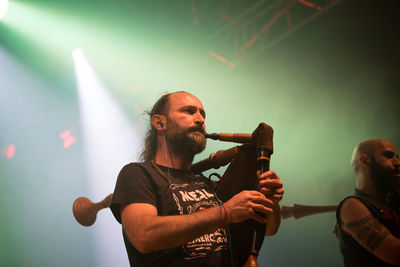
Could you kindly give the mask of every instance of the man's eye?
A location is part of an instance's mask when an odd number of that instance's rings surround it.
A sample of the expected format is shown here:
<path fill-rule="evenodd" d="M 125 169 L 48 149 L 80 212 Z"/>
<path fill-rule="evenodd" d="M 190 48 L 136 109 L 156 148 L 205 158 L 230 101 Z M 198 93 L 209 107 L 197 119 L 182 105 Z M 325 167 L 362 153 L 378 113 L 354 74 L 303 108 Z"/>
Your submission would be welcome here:
<path fill-rule="evenodd" d="M 383 157 L 384 156 L 389 159 L 393 158 L 395 154 L 393 153 L 395 152 L 390 151 L 386 151 L 383 153 Z"/>

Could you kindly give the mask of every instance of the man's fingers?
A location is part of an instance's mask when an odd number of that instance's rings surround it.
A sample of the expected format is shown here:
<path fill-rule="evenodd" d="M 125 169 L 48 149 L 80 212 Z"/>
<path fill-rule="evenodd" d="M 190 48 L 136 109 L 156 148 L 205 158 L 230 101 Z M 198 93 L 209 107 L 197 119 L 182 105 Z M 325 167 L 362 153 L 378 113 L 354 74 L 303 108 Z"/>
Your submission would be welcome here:
<path fill-rule="evenodd" d="M 284 189 L 282 188 L 275 189 L 271 189 L 264 187 L 263 186 L 260 190 L 263 194 L 267 196 L 275 194 L 284 194 Z"/>
<path fill-rule="evenodd" d="M 277 200 L 281 200 L 283 198 L 283 194 L 275 194 L 271 196 L 272 199 L 276 201 Z"/>
<path fill-rule="evenodd" d="M 271 179 L 281 180 L 280 179 L 279 177 L 274 171 L 270 170 L 271 171 L 267 171 L 261 174 L 260 175 L 260 171 L 257 171 L 257 176 L 258 176 L 260 180 Z"/>
<path fill-rule="evenodd" d="M 283 187 L 283 185 L 281 181 L 279 180 L 274 179 L 270 179 L 268 180 L 261 180 L 260 179 L 259 184 L 261 187 L 278 188 Z"/>
<path fill-rule="evenodd" d="M 261 204 L 267 207 L 272 207 L 274 204 L 274 202 L 267 198 L 266 197 L 263 193 L 257 191 L 253 191 L 253 197 L 249 200 L 254 203 Z"/>
<path fill-rule="evenodd" d="M 267 220 L 265 215 L 272 213 L 274 211 L 270 208 L 268 208 L 262 205 L 254 205 L 253 209 L 252 207 L 253 212 L 251 212 L 251 218 L 255 220 L 260 223 L 267 223 Z"/>
<path fill-rule="evenodd" d="M 252 205 L 254 206 L 252 207 L 255 212 L 263 213 L 265 214 L 272 213 L 273 211 L 273 209 L 269 207 L 267 207 L 263 205 L 255 204 L 256 205 Z"/>
<path fill-rule="evenodd" d="M 251 218 L 256 221 L 260 223 L 265 224 L 268 222 L 267 218 L 260 215 L 256 213 L 255 212 Z"/>

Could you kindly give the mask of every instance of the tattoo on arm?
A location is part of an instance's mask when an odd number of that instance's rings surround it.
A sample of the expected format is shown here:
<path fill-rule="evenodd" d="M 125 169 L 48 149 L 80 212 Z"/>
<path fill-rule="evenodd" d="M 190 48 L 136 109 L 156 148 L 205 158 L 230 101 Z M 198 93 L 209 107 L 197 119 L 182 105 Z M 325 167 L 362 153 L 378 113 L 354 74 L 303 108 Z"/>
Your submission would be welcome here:
<path fill-rule="evenodd" d="M 370 251 L 373 252 L 379 245 L 390 233 L 387 228 L 380 223 L 373 217 L 370 215 L 358 220 L 351 221 L 342 224 L 345 226 L 353 237 L 355 239 L 362 245 Z"/>

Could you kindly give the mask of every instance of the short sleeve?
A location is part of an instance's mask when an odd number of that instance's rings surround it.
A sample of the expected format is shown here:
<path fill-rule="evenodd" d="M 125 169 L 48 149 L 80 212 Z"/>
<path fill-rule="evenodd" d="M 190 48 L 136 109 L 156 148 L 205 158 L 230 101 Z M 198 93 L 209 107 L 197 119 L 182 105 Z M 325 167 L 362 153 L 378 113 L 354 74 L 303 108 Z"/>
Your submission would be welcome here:
<path fill-rule="evenodd" d="M 120 207 L 133 203 L 145 203 L 150 204 L 156 207 L 156 199 L 153 188 L 150 176 L 139 164 L 135 163 L 130 163 L 122 168 L 118 176 L 110 208 L 114 216 L 119 223 L 121 223 L 120 211 Z"/>

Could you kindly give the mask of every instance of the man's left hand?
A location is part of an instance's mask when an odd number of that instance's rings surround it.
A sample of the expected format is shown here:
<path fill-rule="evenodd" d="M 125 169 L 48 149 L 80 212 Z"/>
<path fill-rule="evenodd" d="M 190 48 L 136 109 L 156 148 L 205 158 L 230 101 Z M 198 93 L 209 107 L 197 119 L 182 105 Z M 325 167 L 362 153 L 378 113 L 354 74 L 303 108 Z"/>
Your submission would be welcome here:
<path fill-rule="evenodd" d="M 281 182 L 279 177 L 274 171 L 270 170 L 270 171 L 265 172 L 260 175 L 260 172 L 257 172 L 257 176 L 259 177 L 259 182 L 260 190 L 265 196 L 276 204 L 280 202 L 283 197 L 284 191 L 282 182 Z"/>

